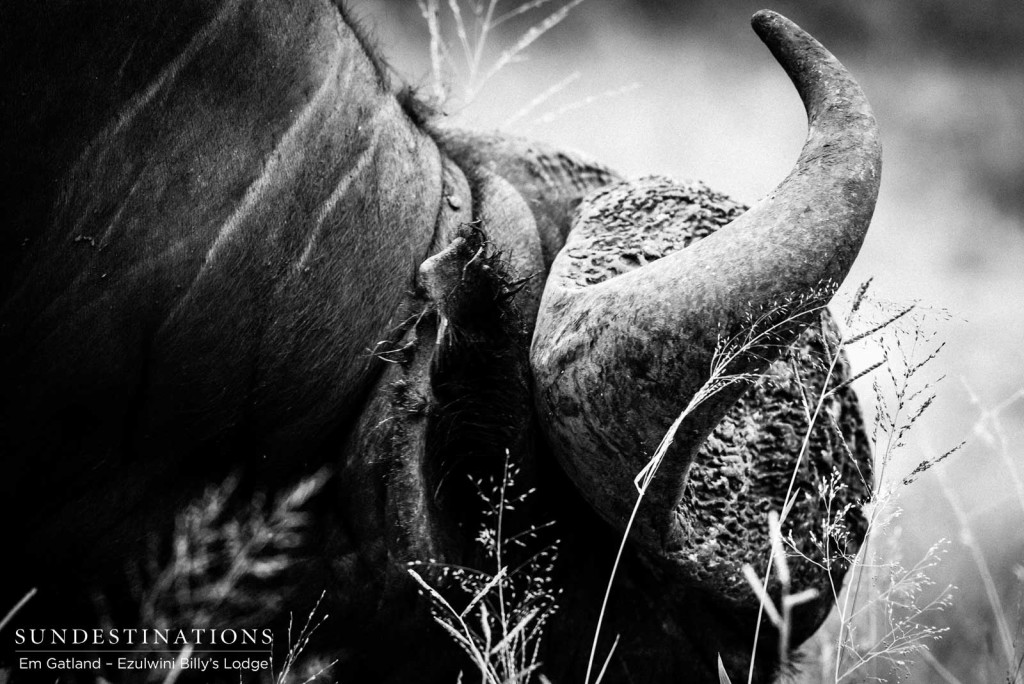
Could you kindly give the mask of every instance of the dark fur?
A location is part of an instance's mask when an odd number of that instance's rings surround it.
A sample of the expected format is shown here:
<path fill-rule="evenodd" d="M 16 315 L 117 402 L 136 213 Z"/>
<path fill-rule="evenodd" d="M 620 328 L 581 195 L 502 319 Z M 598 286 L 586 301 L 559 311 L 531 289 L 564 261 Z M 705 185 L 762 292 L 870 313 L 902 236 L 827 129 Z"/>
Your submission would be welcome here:
<path fill-rule="evenodd" d="M 517 513 L 533 525 L 555 519 L 562 544 L 553 579 L 566 593 L 549 629 L 544 670 L 556 683 L 579 680 L 618 538 L 571 486 L 537 435 L 528 359 L 529 335 L 537 272 L 517 273 L 487 228 L 490 165 L 482 148 L 466 149 L 428 124 L 436 112 L 408 87 L 394 95 L 387 65 L 342 2 L 248 3 L 209 36 L 182 70 L 120 128 L 113 124 L 226 5 L 211 2 L 75 3 L 25 1 L 2 8 L 3 73 L 0 177 L 12 198 L 0 245 L 0 380 L 6 392 L 0 417 L 1 514 L 13 521 L 14 578 L 4 584 L 0 612 L 34 584 L 41 592 L 19 621 L 97 620 L 85 596 L 107 594 L 106 616 L 124 627 L 137 627 L 139 598 L 157 583 L 138 567 L 174 560 L 173 522 L 204 504 L 203 489 L 241 473 L 206 526 L 177 532 L 186 541 L 211 540 L 209 576 L 187 576 L 188 583 L 216 582 L 233 561 L 225 530 L 259 519 L 297 480 L 315 478 L 317 490 L 296 505 L 296 528 L 265 551 L 282 555 L 282 570 L 270 577 L 246 576 L 235 594 L 215 606 L 178 604 L 172 592 L 153 604 L 178 622 L 203 617 L 225 626 L 286 619 L 285 611 L 305 612 L 322 589 L 331 618 L 306 655 L 340 659 L 331 676 L 341 681 L 450 682 L 466 664 L 448 637 L 436 627 L 406 570 L 409 562 L 483 566 L 477 535 L 482 520 L 473 482 L 500 479 L 507 450 L 537 494 Z M 715 681 L 719 652 L 735 673 L 744 668 L 753 617 L 677 579 L 666 564 L 630 549 L 616 582 L 605 635 L 624 635 L 606 682 Z M 500 171 L 518 194 L 494 216 L 509 218 L 520 204 L 534 213 L 549 261 L 564 235 L 569 214 L 588 190 L 613 179 L 611 171 L 537 148 Z M 471 219 L 455 231 L 444 222 L 446 202 L 469 200 Z M 442 155 L 453 159 L 449 171 L 470 188 L 470 198 L 455 198 L 442 180 Z M 757 679 L 771 677 L 774 644 L 762 638 Z M 349 90 L 331 90 L 332 58 L 337 58 Z M 308 139 L 288 137 L 304 121 L 318 122 Z M 562 181 L 569 190 L 548 202 L 544 192 Z M 416 271 L 435 251 L 434 276 Z M 442 588 L 459 601 L 457 585 Z"/>
<path fill-rule="evenodd" d="M 381 366 L 367 347 L 386 336 L 433 238 L 441 184 L 430 170 L 440 158 L 430 139 L 409 123 L 386 86 L 386 68 L 325 1 L 309 0 L 289 4 L 189 2 L 6 3 L 4 32 L 2 176 L 10 198 L 3 234 L 0 316 L 0 378 L 6 390 L 0 420 L 5 472 L 0 491 L 4 514 L 21 518 L 13 543 L 20 552 L 25 581 L 70 572 L 86 579 L 120 574 L 118 555 L 139 547 L 151 529 L 204 485 L 242 464 L 271 481 L 317 467 L 332 457 L 331 446 L 350 426 Z M 305 109 L 321 125 L 307 141 L 288 142 Z M 350 184 L 314 238 L 317 213 L 343 181 Z M 353 90 L 332 92 L 334 59 L 340 74 Z M 234 230 L 229 228 L 249 193 L 257 198 Z M 165 73 L 171 74 L 139 109 L 132 106 Z M 17 596 L 22 580 L 4 589 Z"/>

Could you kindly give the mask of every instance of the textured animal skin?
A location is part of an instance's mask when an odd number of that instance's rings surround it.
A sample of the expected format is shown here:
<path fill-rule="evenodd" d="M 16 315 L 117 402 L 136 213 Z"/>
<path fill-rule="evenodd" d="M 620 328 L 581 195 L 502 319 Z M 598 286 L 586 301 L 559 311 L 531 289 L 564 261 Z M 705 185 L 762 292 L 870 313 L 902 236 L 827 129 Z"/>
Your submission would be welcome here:
<path fill-rule="evenodd" d="M 735 682 L 746 679 L 760 607 L 739 569 L 768 562 L 767 512 L 782 509 L 791 486 L 798 493 L 785 523 L 804 559 L 792 559 L 792 591 L 815 588 L 819 597 L 795 609 L 790 643 L 795 647 L 822 625 L 847 565 L 821 560 L 856 552 L 865 531 L 859 508 L 870 494 L 870 452 L 835 326 L 823 308 L 854 260 L 874 208 L 881 154 L 869 106 L 844 67 L 796 25 L 769 11 L 755 15 L 754 26 L 790 75 L 806 104 L 812 130 L 797 166 L 776 190 L 750 210 L 702 185 L 655 178 L 628 180 L 581 155 L 501 134 L 453 130 L 398 84 L 341 6 L 326 0 L 150 0 L 146 2 L 29 0 L 6 3 L 0 13 L 1 182 L 8 192 L 0 238 L 0 507 L 8 525 L 2 611 L 33 586 L 40 591 L 11 626 L 274 627 L 281 659 L 289 612 L 305 613 L 318 598 L 330 616 L 303 656 L 311 662 L 335 662 L 329 677 L 344 682 L 452 682 L 469 661 L 435 621 L 410 566 L 458 606 L 468 598 L 452 566 L 494 571 L 479 534 L 493 521 L 474 484 L 500 481 L 511 463 L 525 497 L 505 521 L 512 528 L 543 527 L 528 546 L 507 551 L 512 565 L 559 539 L 556 556 L 541 578 L 558 598 L 539 656 L 540 670 L 554 683 L 582 680 L 611 565 L 623 534 L 629 537 L 607 610 L 599 654 L 619 636 L 604 682 L 716 682 L 719 656 Z M 708 382 L 722 339 L 753 339 L 724 371 L 744 376 L 696 405 L 681 424 L 633 525 L 626 527 L 637 498 L 634 480 L 678 415 Z M 778 669 L 777 633 L 765 620 L 756 651 L 755 681 L 769 681 Z M 844 485 L 829 509 L 815 492 L 833 475 Z M 828 391 L 817 421 L 808 422 L 807 400 Z"/>

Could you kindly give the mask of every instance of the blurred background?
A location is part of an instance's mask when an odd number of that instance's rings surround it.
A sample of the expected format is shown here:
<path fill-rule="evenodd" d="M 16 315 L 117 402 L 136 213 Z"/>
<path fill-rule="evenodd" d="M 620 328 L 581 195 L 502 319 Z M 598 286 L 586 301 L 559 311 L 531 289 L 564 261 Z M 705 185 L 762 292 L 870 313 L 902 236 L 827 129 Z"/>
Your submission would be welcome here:
<path fill-rule="evenodd" d="M 883 182 L 872 228 L 845 291 L 873 276 L 872 293 L 897 305 L 919 302 L 912 329 L 936 333 L 931 342 L 919 340 L 918 359 L 943 342 L 943 350 L 912 379 L 916 390 L 930 383 L 936 397 L 895 452 L 890 472 L 896 482 L 922 461 L 966 441 L 964 447 L 910 485 L 897 488 L 903 515 L 875 539 L 879 549 L 913 567 L 939 539 L 948 539 L 940 562 L 926 572 L 936 586 L 920 588 L 924 603 L 947 585 L 955 585 L 951 606 L 921 618 L 927 627 L 948 629 L 926 655 L 896 656 L 909 662 L 903 676 L 914 682 L 1017 682 L 1024 645 L 1021 602 L 1024 579 L 1024 109 L 1024 3 L 1020 0 L 782 0 L 774 6 L 816 36 L 852 70 L 876 109 L 885 148 Z M 804 111 L 790 83 L 749 28 L 749 18 L 761 2 L 578 0 L 560 22 L 538 35 L 567 2 L 552 0 L 515 15 L 520 0 L 501 0 L 492 19 L 512 13 L 488 34 L 475 75 L 466 65 L 449 0 L 439 1 L 439 21 L 450 51 L 443 110 L 462 125 L 506 130 L 582 151 L 629 176 L 656 174 L 699 179 L 746 202 L 755 202 L 789 172 L 806 135 Z M 349 3 L 378 41 L 397 72 L 427 95 L 434 92 L 428 22 L 411 0 L 353 0 Z M 807 681 L 835 679 L 829 661 L 832 634 L 807 647 Z M 843 681 L 863 681 L 869 674 L 894 681 L 900 671 L 880 660 L 864 666 Z M 532 36 L 537 38 L 484 83 L 481 75 Z M 473 0 L 461 1 L 464 24 L 474 28 Z M 854 366 L 867 367 L 874 351 L 856 351 Z M 858 638 L 884 638 L 885 624 L 877 624 Z M 861 397 L 873 402 L 871 380 L 860 382 Z"/>

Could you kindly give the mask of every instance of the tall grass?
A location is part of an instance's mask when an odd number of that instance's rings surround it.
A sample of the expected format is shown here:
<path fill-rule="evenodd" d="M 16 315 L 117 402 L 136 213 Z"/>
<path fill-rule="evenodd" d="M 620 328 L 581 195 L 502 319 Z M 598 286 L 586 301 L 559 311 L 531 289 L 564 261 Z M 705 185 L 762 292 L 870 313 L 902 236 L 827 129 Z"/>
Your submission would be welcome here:
<path fill-rule="evenodd" d="M 965 507 L 958 487 L 945 472 L 939 470 L 937 477 L 939 488 L 955 523 L 955 534 L 958 545 L 966 551 L 966 567 L 960 572 L 971 574 L 980 588 L 982 611 L 987 610 L 988 629 L 981 637 L 993 646 L 993 653 L 983 672 L 992 680 L 1015 684 L 1024 680 L 1024 560 L 1018 557 L 1014 569 L 1016 597 L 1008 596 L 1006 591 L 1000 591 L 996 577 L 998 570 L 979 537 L 971 512 Z M 1009 516 L 1016 516 L 1019 523 L 1024 522 L 1024 499 L 1020 497 L 1021 463 L 1013 457 L 1014 440 L 1006 431 L 1003 415 L 1024 398 L 1024 390 L 1017 390 L 1001 401 L 989 406 L 964 382 L 969 402 L 979 412 L 972 429 L 976 447 L 985 449 L 999 467 L 1012 492 L 995 497 L 992 503 Z M 938 661 L 929 661 L 928 665 L 945 681 L 960 681 Z M 971 453 L 972 458 L 979 459 L 985 454 Z M 976 666 L 973 672 L 981 673 Z"/>
<path fill-rule="evenodd" d="M 287 598 L 280 592 L 280 583 L 302 559 L 313 522 L 308 507 L 329 478 L 326 469 L 302 479 L 271 500 L 259 492 L 247 497 L 238 497 L 239 478 L 236 474 L 209 488 L 177 516 L 169 556 L 153 548 L 144 567 L 137 569 L 137 586 L 145 587 L 139 598 L 140 612 L 138 626 L 155 629 L 228 627 L 260 623 L 284 611 Z M 280 672 L 259 676 L 269 684 L 307 684 L 327 675 L 338 661 L 309 651 L 310 639 L 330 616 L 321 612 L 322 593 L 293 641 L 292 618 L 288 620 L 287 649 Z M 145 673 L 144 681 L 173 684 L 181 674 L 180 663 L 191 655 L 191 644 L 178 653 L 164 649 L 162 654 L 174 660 L 177 666 L 169 671 L 155 670 Z M 139 654 L 159 649 L 155 646 L 138 646 Z"/>
<path fill-rule="evenodd" d="M 898 499 L 902 490 L 962 447 L 962 443 L 937 456 L 917 463 L 912 469 L 903 465 L 903 453 L 912 430 L 936 399 L 935 380 L 925 376 L 943 346 L 924 330 L 924 317 L 912 307 L 897 307 L 896 314 L 884 316 L 882 325 L 871 325 L 865 333 L 848 335 L 842 344 L 873 343 L 883 359 L 876 364 L 872 387 L 875 407 L 871 439 L 876 467 L 872 500 L 866 504 L 867 530 L 864 542 L 857 557 L 841 559 L 851 567 L 847 590 L 832 586 L 833 600 L 839 623 L 832 654 L 832 680 L 839 682 L 866 675 L 864 671 L 876 669 L 878 660 L 904 668 L 909 658 L 926 650 L 928 643 L 940 637 L 943 630 L 930 626 L 925 617 L 949 606 L 951 586 L 929 594 L 934 585 L 929 575 L 941 558 L 944 542 L 935 543 L 921 558 L 908 563 L 894 546 L 886 547 L 880 541 L 900 517 Z M 846 320 L 847 328 L 856 323 L 853 316 L 862 309 L 862 289 Z M 826 518 L 823 535 L 843 534 Z M 834 481 L 818 492 L 821 497 L 832 497 Z M 903 475 L 892 471 L 903 467 Z"/>
<path fill-rule="evenodd" d="M 423 562 L 411 563 L 408 572 L 431 603 L 433 619 L 466 654 L 485 684 L 524 684 L 533 680 L 540 667 L 539 652 L 546 623 L 557 609 L 558 591 L 552 585 L 553 565 L 557 556 L 557 542 L 535 549 L 540 533 L 552 524 L 541 524 L 514 531 L 508 528 L 507 516 L 527 505 L 533 489 L 520 490 L 518 486 L 519 468 L 507 451 L 500 482 L 475 482 L 486 514 L 477 541 L 492 564 L 490 570 Z M 454 588 L 457 598 L 451 602 L 433 584 Z M 432 575 L 433 583 L 423 577 Z"/>
<path fill-rule="evenodd" d="M 836 683 L 881 678 L 894 667 L 906 671 L 945 630 L 930 623 L 931 615 L 950 606 L 952 587 L 936 587 L 931 575 L 942 559 L 946 543 L 936 543 L 919 559 L 904 559 L 899 552 L 895 526 L 901 513 L 898 503 L 900 493 L 957 451 L 963 444 L 912 465 L 902 455 L 912 430 L 936 399 L 935 380 L 923 376 L 943 346 L 924 331 L 915 306 L 894 307 L 875 302 L 883 311 L 866 323 L 861 322 L 870 300 L 867 283 L 857 291 L 839 335 L 823 360 L 826 379 L 817 396 L 801 395 L 807 425 L 781 509 L 768 513 L 767 562 L 760 572 L 748 564 L 742 570 L 770 627 L 778 631 L 779 661 L 784 664 L 790 659 L 790 635 L 794 608 L 817 597 L 816 591 L 793 586 L 789 566 L 793 557 L 815 565 L 827 576 L 835 617 L 829 635 L 827 679 Z M 847 485 L 836 471 L 819 481 L 816 493 L 826 514 L 812 540 L 816 553 L 808 554 L 785 525 L 795 503 L 797 473 L 811 446 L 811 431 L 819 421 L 830 421 L 834 434 L 841 434 L 834 418 L 824 410 L 828 399 L 848 385 L 872 375 L 875 409 L 871 438 L 876 462 L 873 481 L 864 485 L 875 493 L 864 506 L 867 532 L 859 553 L 844 553 L 849 541 L 848 514 L 853 503 L 838 504 Z M 600 682 L 615 651 L 599 654 L 597 646 L 616 573 L 625 553 L 633 522 L 680 426 L 702 403 L 736 382 L 756 382 L 761 376 L 732 372 L 747 356 L 763 354 L 796 319 L 821 312 L 813 295 L 804 306 L 794 302 L 751 319 L 740 334 L 720 341 L 712 360 L 709 378 L 675 420 L 649 462 L 635 476 L 637 499 L 619 545 L 594 631 L 584 684 Z M 414 576 L 435 606 L 435 618 L 469 655 L 488 684 L 531 681 L 539 666 L 534 656 L 527 667 L 501 671 L 488 661 L 501 658 L 502 638 L 494 639 L 490 612 L 477 608 L 506 581 L 505 567 L 500 565 L 468 593 L 473 596 L 463 609 L 457 609 L 419 575 Z M 853 344 L 875 344 L 882 357 L 845 380 L 835 378 L 842 354 Z M 748 683 L 754 679 L 754 657 L 762 627 L 760 614 L 752 640 Z M 833 570 L 849 567 L 847 589 L 834 582 Z M 777 602 L 767 591 L 773 572 L 780 589 Z M 502 619 L 496 623 L 500 635 L 516 630 Z M 481 536 L 491 544 L 502 536 L 499 516 L 497 535 Z M 466 617 L 476 611 L 476 627 Z"/>
<path fill-rule="evenodd" d="M 464 105 L 471 103 L 481 91 L 499 72 L 523 59 L 526 51 L 531 45 L 563 21 L 584 0 L 564 0 L 548 13 L 536 13 L 554 0 L 531 0 L 511 6 L 498 0 L 446 0 L 443 13 L 441 0 L 416 0 L 427 25 L 430 36 L 429 50 L 432 75 L 430 91 L 438 103 L 460 102 Z M 527 14 L 540 15 L 539 19 L 494 56 L 489 54 L 500 27 L 511 20 Z M 460 84 L 457 93 L 452 85 L 456 82 Z M 446 31 L 447 26 L 451 28 L 451 37 Z M 561 89 L 561 84 L 551 94 Z"/>
<path fill-rule="evenodd" d="M 839 340 L 826 361 L 826 379 L 818 397 L 803 396 L 807 427 L 781 509 L 768 514 L 768 559 L 760 574 L 750 565 L 742 569 L 761 606 L 753 641 L 748 681 L 753 679 L 754 659 L 764 614 L 779 633 L 779 658 L 784 664 L 789 659 L 789 634 L 793 608 L 815 597 L 808 591 L 791 591 L 788 558 L 795 556 L 819 566 L 832 581 L 832 569 L 840 564 L 849 567 L 850 589 L 829 586 L 839 623 L 830 652 L 834 682 L 850 680 L 879 660 L 902 665 L 943 633 L 923 620 L 930 612 L 943 610 L 950 602 L 949 586 L 927 597 L 932 585 L 929 572 L 941 558 L 943 543 L 936 544 L 919 559 L 904 565 L 895 553 L 884 554 L 878 539 L 899 518 L 898 492 L 959 449 L 962 444 L 899 475 L 891 474 L 894 462 L 911 429 L 936 399 L 930 381 L 914 385 L 943 346 L 927 347 L 933 340 L 914 325 L 905 328 L 897 325 L 912 320 L 913 305 L 889 310 L 883 317 L 855 332 L 851 329 L 867 298 L 868 283 L 856 293 Z M 843 521 L 850 507 L 832 508 L 845 486 L 837 472 L 818 486 L 818 494 L 827 513 L 816 542 L 820 558 L 810 558 L 784 529 L 795 501 L 797 473 L 810 445 L 811 432 L 817 423 L 830 420 L 836 435 L 839 430 L 822 411 L 827 399 L 841 388 L 872 373 L 877 376 L 873 386 L 876 407 L 871 438 L 877 458 L 873 482 L 865 483 L 876 493 L 866 505 L 867 534 L 859 555 L 833 555 L 832 549 L 846 549 L 848 530 Z M 600 682 L 613 652 L 598 657 L 597 648 L 612 588 L 639 508 L 681 424 L 702 403 L 732 384 L 753 382 L 759 378 L 731 373 L 740 358 L 772 343 L 773 335 L 793 320 L 770 311 L 735 338 L 719 342 L 706 383 L 679 414 L 649 462 L 636 476 L 637 499 L 620 542 L 599 612 L 584 683 Z M 481 67 L 484 44 L 500 21 L 536 8 L 546 2 L 527 2 L 495 21 L 496 0 L 469 3 L 476 23 L 470 29 L 457 0 L 447 2 L 466 66 L 465 94 L 467 101 L 503 67 L 514 62 L 535 39 L 566 16 L 560 11 L 534 27 L 488 68 Z M 450 87 L 445 84 L 444 65 L 452 62 L 440 21 L 438 0 L 418 0 L 430 32 L 435 96 L 450 97 Z M 831 382 L 843 352 L 851 345 L 876 341 L 883 357 L 840 385 Z M 578 78 L 572 73 L 528 105 L 528 110 Z M 469 635 L 465 625 L 451 623 L 447 629 L 465 649 Z M 773 571 L 781 584 L 780 605 L 776 606 L 767 590 Z M 453 618 L 462 615 L 430 589 L 430 598 Z M 910 330 L 909 337 L 882 334 Z M 526 113 L 516 112 L 509 121 L 521 120 Z M 812 313 L 797 306 L 798 317 Z M 579 3 L 572 2 L 562 8 L 567 11 Z M 598 660 L 604 663 L 594 677 Z M 430 586 L 417 576 L 426 591 Z M 1018 488 L 1024 501 L 1024 487 Z"/>
<path fill-rule="evenodd" d="M 953 683 L 987 681 L 1014 684 L 1021 681 L 1024 650 L 1020 637 L 1024 624 L 1020 598 L 1024 593 L 1024 572 L 1016 572 L 1016 597 L 1000 588 L 990 546 L 987 550 L 981 542 L 977 520 L 964 506 L 961 493 L 945 468 L 936 468 L 932 477 L 938 484 L 934 506 L 954 518 L 949 539 L 936 541 L 915 558 L 907 558 L 909 545 L 904 541 L 904 525 L 915 525 L 915 521 L 904 521 L 898 497 L 924 473 L 918 466 L 903 478 L 892 477 L 886 513 L 874 516 L 878 522 L 870 545 L 865 547 L 842 599 L 857 606 L 847 614 L 837 611 L 843 619 L 834 618 L 803 652 L 814 662 L 816 675 L 808 675 L 806 682 L 834 681 L 839 629 L 847 629 L 838 681 L 905 679 Z M 1003 430 L 999 416 L 1022 393 L 1016 392 L 991 410 L 971 396 L 981 415 L 972 430 L 978 438 L 965 447 L 963 457 L 981 468 L 987 463 L 1001 464 L 1002 479 L 1008 484 L 1020 476 L 1020 466 L 1006 453 L 994 459 L 982 452 L 985 447 L 1008 448 L 1012 441 L 994 436 Z M 998 491 L 991 505 L 1024 522 L 1024 509 L 1012 492 Z M 958 576 L 967 591 L 959 591 L 936 581 L 937 576 Z M 932 609 L 948 607 L 954 595 L 959 606 L 958 615 L 945 615 Z M 919 639 L 944 648 L 937 655 L 913 641 L 915 633 Z M 955 659 L 956 655 L 968 653 L 969 664 Z M 1019 543 L 1019 539 L 1006 539 L 1009 550 Z M 898 630 L 901 621 L 909 624 L 910 629 Z M 941 634 L 946 645 L 934 643 Z M 827 679 L 821 666 L 828 663 Z M 933 463 L 935 455 L 922 462 Z"/>
<path fill-rule="evenodd" d="M 826 346 L 825 380 L 817 397 L 801 395 L 807 425 L 780 511 L 768 512 L 768 557 L 761 576 L 748 564 L 742 570 L 760 605 L 754 636 L 747 681 L 753 682 L 755 658 L 764 615 L 778 632 L 779 660 L 784 665 L 789 659 L 792 609 L 815 598 L 814 590 L 792 591 L 788 557 L 795 557 L 819 567 L 828 578 L 839 625 L 834 648 L 832 678 L 836 683 L 853 678 L 876 659 L 903 666 L 911 655 L 921 652 L 944 631 L 929 625 L 923 618 L 950 605 L 949 586 L 931 598 L 922 598 L 933 583 L 928 574 L 940 558 L 940 543 L 907 568 L 894 553 L 883 557 L 871 551 L 872 542 L 900 513 L 895 506 L 897 487 L 904 487 L 960 449 L 963 444 L 917 464 L 902 477 L 893 479 L 889 472 L 910 431 L 936 398 L 930 381 L 914 383 L 942 347 L 928 348 L 931 338 L 911 319 L 915 306 L 897 307 L 859 330 L 853 330 L 867 300 L 868 282 L 857 291 L 835 347 Z M 864 486 L 875 495 L 866 503 L 867 531 L 860 554 L 833 553 L 847 547 L 849 502 L 837 511 L 834 505 L 845 485 L 837 470 L 819 484 L 818 493 L 826 513 L 816 544 L 817 556 L 806 554 L 791 533 L 784 537 L 783 526 L 796 501 L 795 482 L 811 443 L 812 431 L 820 421 L 831 420 L 833 433 L 841 435 L 833 418 L 822 415 L 826 400 L 850 384 L 872 373 L 885 379 L 873 381 L 876 408 L 871 436 L 876 462 L 875 481 Z M 612 584 L 636 513 L 679 425 L 704 401 L 734 382 L 753 382 L 761 378 L 729 373 L 739 359 L 771 345 L 779 330 L 818 309 L 789 305 L 783 308 L 796 312 L 780 318 L 772 311 L 750 322 L 743 333 L 719 344 L 706 383 L 677 418 L 649 463 L 636 475 L 638 498 L 620 545 L 599 618 L 585 682 L 590 683 L 599 632 Z M 850 345 L 875 340 L 883 352 L 882 359 L 849 378 L 833 382 L 843 354 Z M 847 566 L 852 588 L 845 592 L 835 584 L 833 570 Z M 773 570 L 780 585 L 780 602 L 777 607 L 767 591 Z M 870 577 L 873 590 L 862 591 L 865 578 Z M 867 622 L 867 640 L 862 638 L 862 620 Z"/>
<path fill-rule="evenodd" d="M 736 368 L 750 365 L 751 357 L 760 355 L 779 344 L 778 340 L 800 319 L 812 316 L 822 310 L 819 293 L 809 293 L 805 300 L 787 302 L 774 309 L 750 316 L 742 330 L 733 336 L 719 339 L 711 359 L 708 377 L 672 423 L 648 462 L 637 474 L 634 480 L 637 496 L 623 532 L 607 583 L 596 625 L 584 683 L 591 683 L 598 644 L 612 589 L 640 507 L 681 426 L 699 407 L 719 393 L 737 384 L 753 383 L 761 379 L 762 375 L 736 372 Z M 800 453 L 802 457 L 810 438 L 809 429 Z M 797 463 L 790 485 L 789 499 L 796 476 Z M 601 681 L 604 667 L 594 680 L 595 684 Z M 610 652 L 605 658 L 605 663 L 612 656 Z"/>
<path fill-rule="evenodd" d="M 151 549 L 144 567 L 139 568 L 137 585 L 145 588 L 140 597 L 140 622 L 147 627 L 165 628 L 181 624 L 202 628 L 241 621 L 256 623 L 270 616 L 283 613 L 285 606 L 275 583 L 289 572 L 301 556 L 313 520 L 307 508 L 329 477 L 325 470 L 305 478 L 269 502 L 260 492 L 247 499 L 238 500 L 239 477 L 233 475 L 218 485 L 210 487 L 176 517 L 172 548 L 168 557 L 158 548 Z"/>

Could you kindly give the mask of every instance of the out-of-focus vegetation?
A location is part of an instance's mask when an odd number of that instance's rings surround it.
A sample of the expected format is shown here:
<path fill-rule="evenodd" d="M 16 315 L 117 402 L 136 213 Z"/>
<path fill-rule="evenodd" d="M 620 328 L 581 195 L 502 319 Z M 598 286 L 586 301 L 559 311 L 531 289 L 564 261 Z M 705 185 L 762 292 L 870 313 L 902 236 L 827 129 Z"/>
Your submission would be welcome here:
<path fill-rule="evenodd" d="M 815 27 L 815 35 L 837 48 L 870 49 L 888 54 L 929 53 L 964 62 L 989 64 L 1024 63 L 1020 43 L 1024 30 L 1024 5 L 1018 0 L 977 0 L 973 2 L 958 0 L 857 0 L 777 0 L 769 4 L 759 0 L 616 0 L 588 0 L 589 9 L 599 5 L 630 19 L 644 21 L 650 30 L 674 32 L 697 26 L 706 31 L 726 34 L 736 30 L 726 22 L 738 15 L 749 15 L 766 6 Z M 402 0 L 379 0 L 375 3 L 353 2 L 355 6 L 374 4 L 402 20 L 416 20 L 418 10 L 415 3 Z M 371 15 L 381 16 L 375 8 Z M 505 6 L 517 4 L 506 0 Z"/>
<path fill-rule="evenodd" d="M 722 28 L 722 21 L 739 11 L 751 14 L 763 7 L 768 7 L 815 27 L 815 35 L 837 49 L 869 50 L 890 55 L 926 55 L 965 63 L 988 64 L 1021 64 L 1024 60 L 1020 47 L 1024 29 L 1024 4 L 1016 0 L 979 0 L 975 3 L 958 0 L 861 0 L 857 2 L 834 0 L 780 0 L 767 4 L 758 0 L 736 0 L 726 3 L 704 0 L 681 2 L 674 0 L 638 0 L 632 3 L 653 26 L 674 26 L 694 22 L 714 30 Z"/>
<path fill-rule="evenodd" d="M 934 626 L 948 629 L 929 657 L 916 659 L 909 681 L 1013 681 L 1016 672 L 1007 664 L 1004 623 L 1018 657 L 1024 652 L 1020 604 L 1024 585 L 1024 388 L 1024 53 L 1024 3 L 1019 0 L 826 0 L 782 0 L 772 5 L 818 37 L 853 71 L 873 103 L 885 146 L 883 184 L 874 222 L 849 284 L 875 277 L 873 290 L 900 304 L 919 300 L 918 311 L 936 310 L 930 323 L 946 347 L 930 366 L 938 395 L 893 466 L 900 474 L 966 439 L 966 447 L 904 489 L 899 501 L 905 513 L 884 542 L 911 566 L 943 538 L 949 540 L 943 561 L 929 571 L 937 587 L 955 585 L 952 608 L 932 616 Z M 803 142 L 805 117 L 790 84 L 748 28 L 749 17 L 763 1 L 587 0 L 525 53 L 525 60 L 507 66 L 467 104 L 454 86 L 444 109 L 465 125 L 509 130 L 589 153 L 630 176 L 657 173 L 702 180 L 749 203 L 770 190 L 788 171 Z M 431 72 L 426 24 L 415 4 L 406 0 L 363 0 L 351 2 L 378 38 L 393 66 L 411 83 L 427 90 Z M 527 14 L 507 21 L 491 40 L 492 59 L 539 19 Z M 858 388 L 864 401 L 872 403 L 870 382 Z M 870 674 L 888 678 L 892 674 L 879 668 Z M 864 368 L 873 360 L 854 357 Z"/>

